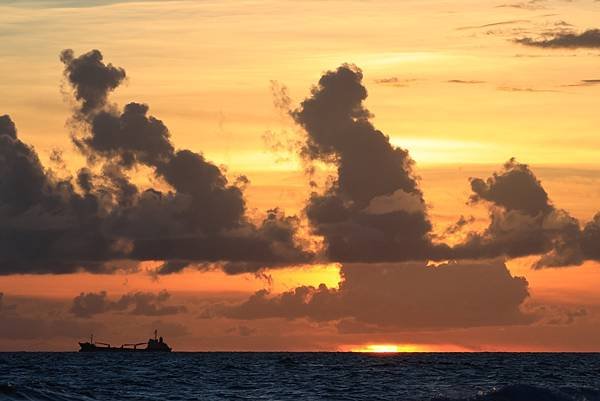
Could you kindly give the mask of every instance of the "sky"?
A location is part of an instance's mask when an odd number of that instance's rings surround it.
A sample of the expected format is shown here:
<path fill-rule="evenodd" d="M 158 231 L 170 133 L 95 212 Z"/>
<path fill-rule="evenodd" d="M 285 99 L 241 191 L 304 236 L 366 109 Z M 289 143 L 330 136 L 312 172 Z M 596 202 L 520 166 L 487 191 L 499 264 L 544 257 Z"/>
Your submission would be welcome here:
<path fill-rule="evenodd" d="M 0 234 L 0 350 L 78 350 L 77 341 L 93 337 L 115 344 L 143 341 L 157 329 L 176 351 L 353 351 L 379 347 L 411 351 L 600 351 L 600 181 L 600 120 L 595 101 L 600 89 L 600 2 L 591 0 L 461 1 L 420 0 L 366 1 L 138 1 L 0 0 Z"/>

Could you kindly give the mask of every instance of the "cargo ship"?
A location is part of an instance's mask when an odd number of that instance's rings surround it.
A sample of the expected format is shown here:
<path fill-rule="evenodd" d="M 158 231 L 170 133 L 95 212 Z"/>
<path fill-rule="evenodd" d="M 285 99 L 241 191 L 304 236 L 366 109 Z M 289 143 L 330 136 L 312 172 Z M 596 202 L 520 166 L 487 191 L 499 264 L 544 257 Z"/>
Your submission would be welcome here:
<path fill-rule="evenodd" d="M 124 344 L 117 346 L 112 346 L 108 343 L 94 341 L 93 334 L 90 338 L 90 342 L 79 342 L 80 348 L 79 352 L 170 352 L 173 350 L 163 340 L 163 336 L 159 337 L 156 329 L 154 333 L 154 338 L 150 338 L 147 342 Z"/>

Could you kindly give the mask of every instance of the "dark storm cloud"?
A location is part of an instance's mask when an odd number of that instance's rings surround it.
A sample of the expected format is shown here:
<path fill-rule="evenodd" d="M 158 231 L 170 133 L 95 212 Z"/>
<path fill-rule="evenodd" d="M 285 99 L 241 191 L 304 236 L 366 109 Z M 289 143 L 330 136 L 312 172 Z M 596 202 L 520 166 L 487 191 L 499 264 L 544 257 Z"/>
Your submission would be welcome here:
<path fill-rule="evenodd" d="M 336 261 L 383 261 L 421 259 L 432 256 L 439 251 L 430 241 L 431 225 L 426 215 L 423 197 L 412 169 L 413 162 L 406 150 L 391 145 L 389 138 L 370 123 L 371 114 L 362 103 L 367 97 L 367 91 L 362 83 L 363 73 L 355 66 L 346 64 L 323 75 L 309 97 L 301 103 L 299 108 L 291 112 L 294 119 L 306 132 L 306 142 L 301 154 L 309 161 L 320 161 L 332 164 L 337 168 L 337 176 L 323 192 L 312 194 L 306 208 L 306 214 L 315 233 L 324 237 L 327 257 Z"/>
<path fill-rule="evenodd" d="M 96 293 L 82 293 L 73 299 L 72 305 L 70 309 L 71 313 L 78 317 L 87 318 L 91 317 L 95 315 L 110 312 L 122 312 L 135 315 L 154 316 L 172 315 L 184 312 L 188 309 L 182 305 L 172 305 L 164 304 L 170 300 L 170 294 L 165 290 L 156 293 L 146 292 L 138 292 L 126 294 L 113 301 L 109 299 L 107 293 L 103 291 Z"/>
<path fill-rule="evenodd" d="M 481 202 L 489 205 L 490 225 L 483 233 L 470 233 L 465 243 L 453 247 L 453 256 L 457 258 L 488 258 L 502 255 L 513 257 L 532 255 L 543 255 L 535 267 L 553 267 L 580 264 L 583 260 L 579 222 L 565 211 L 554 207 L 541 183 L 535 176 L 528 166 L 512 159 L 503 166 L 502 171 L 485 180 L 477 178 L 471 178 L 472 193 L 470 200 L 473 204 Z"/>
<path fill-rule="evenodd" d="M 516 38 L 514 42 L 529 46 L 544 48 L 600 48 L 600 29 L 591 29 L 581 33 L 565 32 L 558 33 L 549 39 L 535 39 L 530 37 Z"/>
<path fill-rule="evenodd" d="M 228 305 L 213 305 L 207 316 L 218 316 L 246 320 L 272 318 L 296 319 L 305 318 L 319 322 L 343 320 L 363 324 L 400 329 L 434 329 L 530 323 L 534 317 L 521 312 L 521 306 L 528 296 L 528 284 L 524 278 L 512 276 L 504 264 L 498 261 L 474 262 L 463 261 L 430 267 L 422 263 L 378 264 L 344 264 L 340 272 L 342 278 L 338 288 L 329 288 L 322 283 L 319 287 L 303 286 L 272 297 L 266 290 L 259 291 L 240 304 Z"/>

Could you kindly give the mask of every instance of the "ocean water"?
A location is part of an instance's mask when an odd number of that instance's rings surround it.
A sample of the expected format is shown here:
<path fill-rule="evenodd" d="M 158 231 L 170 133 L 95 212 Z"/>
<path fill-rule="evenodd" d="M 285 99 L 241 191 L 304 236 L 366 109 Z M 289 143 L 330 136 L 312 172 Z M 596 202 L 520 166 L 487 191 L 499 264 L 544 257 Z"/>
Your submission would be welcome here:
<path fill-rule="evenodd" d="M 140 353 L 130 354 L 76 353 L 0 353 L 0 400 L 291 400 L 480 400 L 509 401 L 600 400 L 600 354 L 472 353 L 366 354 L 342 353 L 182 353 L 160 354 Z"/>

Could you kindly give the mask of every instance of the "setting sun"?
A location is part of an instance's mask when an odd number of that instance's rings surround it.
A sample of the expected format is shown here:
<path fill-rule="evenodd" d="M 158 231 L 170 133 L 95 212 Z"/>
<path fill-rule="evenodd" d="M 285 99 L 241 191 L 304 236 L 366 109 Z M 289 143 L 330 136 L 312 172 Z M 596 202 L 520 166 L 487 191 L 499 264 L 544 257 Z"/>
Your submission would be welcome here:
<path fill-rule="evenodd" d="M 423 349 L 417 346 L 413 345 L 382 344 L 370 344 L 363 347 L 350 350 L 353 352 L 370 353 L 390 353 L 413 352 L 423 352 Z"/>

